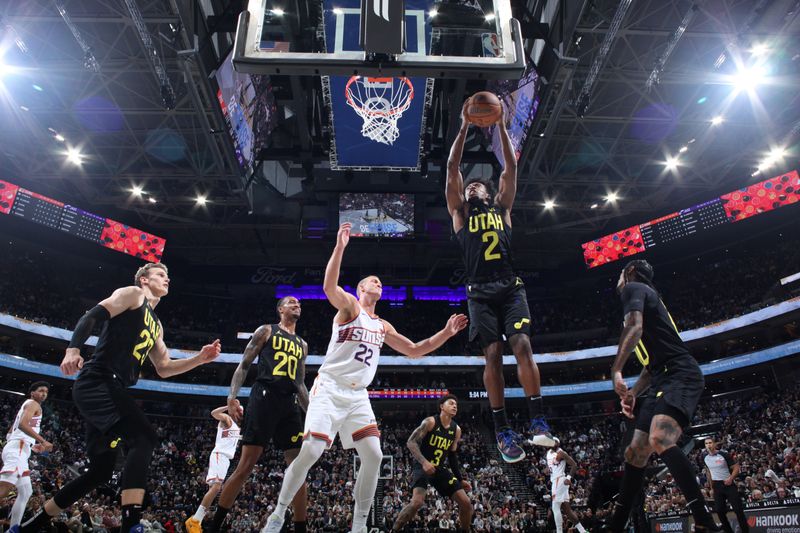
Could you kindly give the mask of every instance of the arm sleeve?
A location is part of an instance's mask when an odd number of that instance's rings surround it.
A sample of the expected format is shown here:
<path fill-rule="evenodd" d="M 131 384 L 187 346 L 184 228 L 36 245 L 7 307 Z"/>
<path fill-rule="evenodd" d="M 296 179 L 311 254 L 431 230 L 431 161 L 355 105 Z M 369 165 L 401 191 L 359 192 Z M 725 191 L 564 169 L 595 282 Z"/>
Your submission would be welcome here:
<path fill-rule="evenodd" d="M 643 285 L 635 282 L 625 284 L 621 296 L 623 307 L 623 315 L 627 315 L 630 311 L 638 311 L 643 312 L 646 298 L 646 291 Z"/>
<path fill-rule="evenodd" d="M 93 308 L 85 313 L 79 320 L 74 329 L 72 337 L 68 347 L 81 349 L 91 334 L 96 324 L 100 322 L 104 322 L 110 319 L 110 313 L 106 308 L 98 304 Z"/>
<path fill-rule="evenodd" d="M 459 482 L 462 480 L 462 474 L 460 468 L 457 451 L 449 451 L 448 456 L 450 466 L 453 473 L 456 478 Z"/>

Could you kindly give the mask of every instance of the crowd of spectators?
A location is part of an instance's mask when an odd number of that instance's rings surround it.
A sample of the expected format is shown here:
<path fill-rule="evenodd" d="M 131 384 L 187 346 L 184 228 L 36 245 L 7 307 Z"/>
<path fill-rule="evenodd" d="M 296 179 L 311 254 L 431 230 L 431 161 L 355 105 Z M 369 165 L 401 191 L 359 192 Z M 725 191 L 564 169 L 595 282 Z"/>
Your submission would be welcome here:
<path fill-rule="evenodd" d="M 782 288 L 776 283 L 780 278 L 800 271 L 800 258 L 796 240 L 789 240 L 754 253 L 721 254 L 685 259 L 671 264 L 657 265 L 656 283 L 680 329 L 691 329 L 743 314 L 796 295 L 798 289 Z M 59 327 L 71 329 L 82 313 L 108 294 L 120 283 L 120 275 L 100 266 L 89 274 L 83 266 L 71 267 L 52 252 L 18 244 L 13 253 L 0 254 L 0 312 Z M 621 324 L 619 300 L 614 291 L 615 279 L 611 277 L 566 286 L 546 278 L 528 285 L 534 346 L 538 352 L 585 348 L 615 343 Z M 265 287 L 259 287 L 246 297 L 236 296 L 221 285 L 213 290 L 187 286 L 182 290 L 179 282 L 172 285 L 177 289 L 159 305 L 158 313 L 165 327 L 165 340 L 172 347 L 198 348 L 213 338 L 220 338 L 230 351 L 242 351 L 247 341 L 237 340 L 237 333 L 251 331 L 261 324 L 275 320 L 274 301 Z M 379 302 L 377 311 L 400 331 L 414 339 L 427 337 L 441 328 L 453 312 L 466 312 L 466 302 L 419 301 L 409 300 L 404 302 Z M 328 342 L 333 309 L 325 300 L 302 300 L 304 316 L 298 326 L 299 333 L 308 341 L 311 353 L 323 354 Z M 467 344 L 466 334 L 450 339 L 437 353 L 458 355 L 477 353 Z M 385 346 L 384 353 L 393 352 Z"/>
<path fill-rule="evenodd" d="M 736 484 L 746 501 L 780 499 L 800 493 L 800 464 L 798 454 L 800 393 L 794 390 L 702 403 L 696 423 L 721 423 L 722 448 L 735 454 L 743 470 Z M 544 449 L 529 449 L 530 458 L 517 466 L 502 463 L 492 443 L 487 421 L 467 404 L 456 419 L 464 431 L 460 451 L 463 470 L 472 485 L 470 497 L 476 510 L 473 525 L 475 532 L 532 532 L 549 530 L 550 484 Z M 214 422 L 206 413 L 213 406 L 169 404 L 150 401 L 144 405 L 161 439 L 152 462 L 144 517 L 147 532 L 183 531 L 183 521 L 194 512 L 204 492 L 208 454 L 213 446 Z M 608 513 L 593 491 L 599 477 L 621 469 L 621 419 L 620 415 L 595 414 L 553 420 L 554 431 L 562 438 L 562 446 L 579 464 L 572 491 L 572 504 L 587 526 Z M 44 404 L 43 432 L 56 445 L 50 454 L 36 454 L 31 458 L 35 493 L 29 504 L 29 513 L 40 507 L 45 499 L 85 466 L 82 423 L 71 403 L 55 399 Z M 346 531 L 352 518 L 354 455 L 336 443 L 309 473 L 309 528 L 313 531 Z M 380 421 L 384 454 L 393 456 L 393 470 L 386 464 L 378 498 L 384 528 L 388 531 L 402 508 L 411 498 L 410 480 L 414 461 L 404 443 L 426 412 L 404 410 L 385 414 Z M 268 448 L 229 515 L 231 531 L 256 532 L 274 507 L 285 467 L 281 452 Z M 117 531 L 120 516 L 116 479 L 65 511 L 58 519 L 62 531 L 99 533 Z M 431 491 L 421 512 L 406 530 L 411 532 L 456 530 L 457 510 L 452 501 L 440 498 Z M 682 508 L 683 498 L 668 475 L 665 480 L 649 483 L 645 504 L 650 512 Z M 22 398 L 4 393 L 0 398 L 0 421 L 11 422 Z M 699 449 L 690 456 L 697 461 L 701 481 L 705 482 Z M 0 503 L 0 525 L 10 506 L 12 499 Z M 522 430 L 525 422 L 518 419 L 513 422 Z"/>

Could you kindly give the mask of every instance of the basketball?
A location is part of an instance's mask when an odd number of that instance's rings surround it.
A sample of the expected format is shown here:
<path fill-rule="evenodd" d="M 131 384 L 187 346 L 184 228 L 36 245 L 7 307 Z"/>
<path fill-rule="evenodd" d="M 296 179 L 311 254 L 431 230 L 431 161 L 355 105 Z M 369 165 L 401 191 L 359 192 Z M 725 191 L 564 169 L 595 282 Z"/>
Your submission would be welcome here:
<path fill-rule="evenodd" d="M 466 114 L 469 122 L 480 127 L 488 127 L 496 123 L 502 114 L 502 109 L 500 101 L 496 95 L 487 91 L 482 91 L 473 95 L 468 102 Z"/>

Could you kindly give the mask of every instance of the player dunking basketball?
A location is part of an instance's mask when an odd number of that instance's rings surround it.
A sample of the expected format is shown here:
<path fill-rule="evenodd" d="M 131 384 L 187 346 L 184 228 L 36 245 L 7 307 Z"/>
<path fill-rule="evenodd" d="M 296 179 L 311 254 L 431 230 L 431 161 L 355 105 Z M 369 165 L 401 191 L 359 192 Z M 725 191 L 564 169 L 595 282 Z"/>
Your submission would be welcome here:
<path fill-rule="evenodd" d="M 638 395 L 649 386 L 649 392 L 643 399 L 636 421 L 636 428 L 631 442 L 625 451 L 625 468 L 620 492 L 609 528 L 615 532 L 623 531 L 634 500 L 641 490 L 647 462 L 652 452 L 656 452 L 666 465 L 686 499 L 695 520 L 695 532 L 721 531 L 706 507 L 692 464 L 676 444 L 684 428 L 690 424 L 704 388 L 704 378 L 700 367 L 683 342 L 673 321 L 652 282 L 654 272 L 652 266 L 645 260 L 635 260 L 628 263 L 622 271 L 617 286 L 623 303 L 624 325 L 615 359 L 611 371 L 614 389 L 621 399 L 623 413 L 632 419 Z M 633 351 L 644 369 L 632 390 L 628 388 L 622 376 L 622 369 Z"/>
<path fill-rule="evenodd" d="M 337 310 L 332 327 L 332 334 L 325 358 L 312 388 L 304 429 L 304 440 L 299 454 L 286 471 L 275 511 L 271 514 L 262 532 L 277 533 L 281 531 L 285 512 L 294 495 L 303 484 L 310 469 L 319 459 L 339 433 L 344 449 L 355 448 L 362 463 L 354 487 L 355 507 L 351 532 L 361 533 L 367 530 L 366 523 L 375 492 L 383 455 L 379 441 L 380 434 L 366 388 L 373 381 L 379 361 L 381 348 L 384 342 L 398 352 L 413 358 L 418 358 L 438 348 L 467 325 L 465 315 L 452 315 L 444 328 L 428 339 L 415 343 L 397 332 L 391 324 L 375 315 L 375 307 L 382 294 L 382 285 L 378 276 L 369 276 L 361 280 L 357 287 L 358 299 L 344 291 L 338 284 L 341 262 L 350 237 L 351 224 L 345 223 L 340 226 L 335 247 L 326 268 L 323 288 L 329 301 Z"/>
<path fill-rule="evenodd" d="M 469 340 L 479 342 L 486 360 L 483 378 L 492 411 L 498 448 L 504 460 L 511 463 L 524 459 L 525 453 L 520 444 L 521 438 L 509 425 L 505 409 L 503 366 L 503 336 L 507 339 L 516 358 L 518 377 L 526 395 L 534 444 L 550 447 L 554 442 L 542 411 L 539 370 L 533 358 L 530 340 L 530 316 L 524 284 L 514 273 L 511 250 L 511 211 L 516 193 L 517 165 L 503 116 L 497 122 L 503 151 L 504 167 L 499 180 L 499 190 L 495 195 L 493 182 L 489 179 L 473 178 L 464 183 L 460 167 L 468 126 L 465 103 L 462 113 L 462 125 L 451 148 L 448 163 L 446 190 L 447 206 L 452 218 L 453 227 L 464 258 L 467 276 L 467 291 L 470 326 Z"/>
<path fill-rule="evenodd" d="M 215 532 L 222 531 L 225 519 L 236 498 L 255 467 L 269 442 L 283 450 L 286 463 L 291 464 L 298 454 L 302 441 L 303 430 L 302 413 L 308 406 L 308 391 L 305 384 L 305 363 L 308 350 L 307 344 L 296 332 L 296 325 L 301 315 L 301 305 L 298 299 L 292 296 L 287 296 L 278 300 L 277 311 L 280 318 L 279 323 L 260 326 L 254 333 L 232 378 L 228 399 L 228 411 L 235 420 L 240 420 L 242 410 L 237 398 L 253 360 L 258 356 L 258 374 L 251 390 L 244 422 L 241 457 L 235 470 L 223 488 L 210 531 Z M 306 488 L 304 484 L 294 497 L 293 506 L 294 533 L 306 532 Z M 200 528 L 188 532 L 199 533 Z"/>
<path fill-rule="evenodd" d="M 437 492 L 442 496 L 452 498 L 459 508 L 459 532 L 469 532 L 472 520 L 473 508 L 466 492 L 472 489 L 469 482 L 462 478 L 457 452 L 462 433 L 454 418 L 458 409 L 456 395 L 448 394 L 439 400 L 440 414 L 436 417 L 427 417 L 412 433 L 407 442 L 408 447 L 417 462 L 414 466 L 412 483 L 413 493 L 411 502 L 402 509 L 393 527 L 393 531 L 402 531 L 406 524 L 412 520 L 424 503 L 429 485 L 433 485 Z M 450 468 L 445 467 L 442 460 L 447 455 Z"/>
<path fill-rule="evenodd" d="M 163 328 L 153 309 L 167 295 L 170 282 L 166 266 L 160 263 L 148 263 L 139 269 L 134 276 L 134 286 L 119 288 L 89 311 L 78 321 L 61 366 L 62 373 L 68 377 L 80 371 L 73 387 L 74 403 L 86 424 L 86 452 L 89 460 L 87 471 L 67 484 L 45 503 L 43 509 L 23 525 L 21 531 L 37 532 L 48 527 L 49 520 L 111 478 L 122 441 L 126 445 L 127 451 L 121 479 L 122 533 L 141 532 L 140 518 L 152 452 L 159 442 L 157 433 L 127 389 L 138 382 L 141 367 L 149 356 L 159 376 L 164 378 L 183 373 L 217 358 L 220 352 L 219 339 L 203 347 L 197 355 L 186 359 L 172 360 L 163 339 Z M 93 357 L 85 364 L 80 351 L 97 323 L 104 323 Z"/>
<path fill-rule="evenodd" d="M 185 522 L 188 533 L 201 533 L 202 529 L 201 524 L 208 509 L 219 492 L 237 448 L 240 437 L 240 428 L 225 411 L 229 408 L 225 405 L 217 408 L 211 412 L 211 416 L 218 421 L 214 448 L 209 456 L 209 465 L 206 480 L 209 487 L 200 504 L 195 514 Z"/>
<path fill-rule="evenodd" d="M 587 533 L 570 505 L 569 489 L 578 464 L 560 446 L 560 440 L 555 438 L 555 445 L 547 451 L 546 458 L 551 480 L 551 506 L 557 533 L 563 533 L 563 519 L 562 510 L 566 513 L 567 517 L 575 526 L 580 533 Z M 568 464 L 570 468 L 570 473 L 566 474 L 565 469 Z"/>
<path fill-rule="evenodd" d="M 32 384 L 29 389 L 29 399 L 25 400 L 19 410 L 7 434 L 7 441 L 2 451 L 2 467 L 0 471 L 0 499 L 5 498 L 12 490 L 16 489 L 17 496 L 9 517 L 10 533 L 18 533 L 21 520 L 29 500 L 33 492 L 28 461 L 32 451 L 41 452 L 49 452 L 54 446 L 41 436 L 42 404 L 47 398 L 49 391 L 49 385 L 45 382 L 39 381 Z"/>

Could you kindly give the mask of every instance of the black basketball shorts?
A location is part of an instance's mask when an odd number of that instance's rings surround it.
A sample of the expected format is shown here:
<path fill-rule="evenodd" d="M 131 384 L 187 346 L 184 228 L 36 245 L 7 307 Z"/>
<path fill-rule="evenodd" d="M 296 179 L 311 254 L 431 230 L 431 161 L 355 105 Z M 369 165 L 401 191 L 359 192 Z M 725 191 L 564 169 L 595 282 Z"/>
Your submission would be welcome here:
<path fill-rule="evenodd" d="M 643 399 L 636 421 L 636 429 L 649 433 L 653 417 L 657 415 L 666 415 L 676 420 L 682 428 L 689 427 L 704 389 L 704 378 L 701 370 L 696 360 L 689 355 L 672 358 L 659 368 L 651 370 L 653 374 L 649 392 Z"/>
<path fill-rule="evenodd" d="M 144 433 L 151 434 L 155 433 L 145 415 L 123 384 L 112 376 L 92 371 L 82 371 L 73 386 L 72 394 L 75 405 L 86 424 L 86 443 L 87 451 L 90 455 L 117 451 L 119 444 Z"/>
<path fill-rule="evenodd" d="M 467 285 L 468 308 L 470 322 L 469 339 L 471 343 L 477 342 L 482 349 L 495 342 L 503 340 L 503 334 L 507 340 L 519 333 L 530 335 L 530 327 L 531 317 L 524 284 L 519 277 L 510 277 L 505 279 L 484 283 L 471 283 Z"/>
<path fill-rule="evenodd" d="M 275 392 L 257 381 L 252 387 L 248 403 L 245 408 L 245 415 L 244 428 L 241 441 L 243 445 L 252 445 L 265 447 L 272 441 L 274 445 L 282 450 L 301 448 L 303 439 L 303 423 L 300 408 L 295 399 L 295 394 Z"/>
<path fill-rule="evenodd" d="M 412 476 L 412 490 L 416 488 L 427 489 L 431 484 L 441 496 L 450 497 L 462 488 L 461 484 L 448 468 L 439 466 L 436 470 L 433 476 L 429 476 L 419 467 L 414 468 Z"/>

